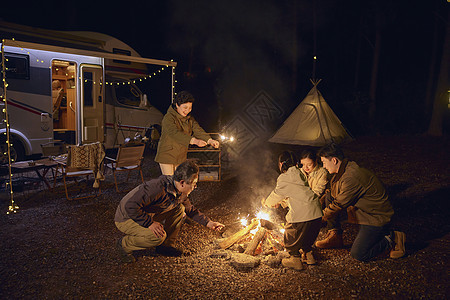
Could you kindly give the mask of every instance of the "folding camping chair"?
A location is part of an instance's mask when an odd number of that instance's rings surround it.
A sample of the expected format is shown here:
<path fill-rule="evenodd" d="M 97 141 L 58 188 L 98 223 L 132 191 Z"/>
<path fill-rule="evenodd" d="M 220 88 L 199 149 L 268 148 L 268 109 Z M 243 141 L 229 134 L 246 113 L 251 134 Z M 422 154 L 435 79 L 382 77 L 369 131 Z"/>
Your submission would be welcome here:
<path fill-rule="evenodd" d="M 144 184 L 144 179 L 141 165 L 142 165 L 144 151 L 145 149 L 145 144 L 138 144 L 129 146 L 125 145 L 119 147 L 116 158 L 105 157 L 105 166 L 110 169 L 111 169 L 114 177 L 115 186 L 117 192 L 120 192 L 118 186 L 118 180 L 116 174 L 117 172 L 128 171 L 126 182 L 128 182 L 130 174 L 132 170 L 138 170 L 142 181 Z"/>

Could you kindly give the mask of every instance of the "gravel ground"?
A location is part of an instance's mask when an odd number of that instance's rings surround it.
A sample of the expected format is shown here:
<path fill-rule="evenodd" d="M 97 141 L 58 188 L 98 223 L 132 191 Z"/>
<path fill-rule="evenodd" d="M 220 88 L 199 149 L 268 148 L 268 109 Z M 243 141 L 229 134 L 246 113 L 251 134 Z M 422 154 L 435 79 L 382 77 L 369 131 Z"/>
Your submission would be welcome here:
<path fill-rule="evenodd" d="M 112 176 L 107 176 L 102 196 L 92 199 L 66 201 L 60 185 L 54 193 L 47 191 L 32 191 L 17 194 L 15 198 L 21 209 L 14 215 L 0 214 L 1 237 L 0 280 L 0 294 L 2 299 L 198 299 L 314 299 L 318 298 L 333 299 L 445 299 L 449 293 L 449 225 L 448 221 L 450 181 L 449 139 L 403 136 L 399 137 L 363 137 L 343 147 L 347 155 L 375 172 L 386 185 L 396 211 L 394 227 L 407 233 L 407 256 L 397 260 L 383 258 L 367 263 L 358 262 L 349 256 L 349 248 L 357 230 L 356 225 L 345 225 L 344 239 L 346 247 L 342 249 L 315 251 L 318 264 L 300 272 L 264 263 L 247 270 L 237 269 L 225 258 L 211 256 L 217 249 L 216 242 L 221 235 L 197 224 L 186 223 L 183 227 L 176 245 L 185 251 L 182 257 L 175 258 L 160 256 L 151 249 L 135 253 L 136 264 L 120 264 L 114 243 L 122 235 L 115 227 L 113 220 L 116 207 L 123 194 L 117 194 L 112 185 Z M 201 182 L 191 197 L 193 203 L 211 218 L 226 224 L 229 231 L 233 230 L 240 217 L 255 214 L 261 197 L 267 194 L 274 186 L 277 174 L 274 160 L 283 146 L 271 145 L 264 149 L 259 149 L 236 164 L 224 163 L 222 182 Z M 159 170 L 153 160 L 154 153 L 149 150 L 144 161 L 144 175 L 146 179 L 158 177 Z M 1 208 L 5 213 L 9 204 L 7 195 L 1 194 Z M 326 234 L 323 229 L 319 238 Z"/>

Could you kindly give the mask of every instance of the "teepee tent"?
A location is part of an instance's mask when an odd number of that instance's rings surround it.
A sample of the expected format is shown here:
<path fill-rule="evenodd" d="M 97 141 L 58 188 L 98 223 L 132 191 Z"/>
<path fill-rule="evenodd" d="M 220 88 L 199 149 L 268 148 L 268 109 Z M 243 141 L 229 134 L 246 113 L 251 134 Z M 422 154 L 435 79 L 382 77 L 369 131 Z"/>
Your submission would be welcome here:
<path fill-rule="evenodd" d="M 338 118 L 327 103 L 317 88 L 319 81 L 312 81 L 313 87 L 304 99 L 282 125 L 269 141 L 275 143 L 303 145 L 316 146 L 322 146 L 332 142 L 338 143 L 352 139 Z"/>

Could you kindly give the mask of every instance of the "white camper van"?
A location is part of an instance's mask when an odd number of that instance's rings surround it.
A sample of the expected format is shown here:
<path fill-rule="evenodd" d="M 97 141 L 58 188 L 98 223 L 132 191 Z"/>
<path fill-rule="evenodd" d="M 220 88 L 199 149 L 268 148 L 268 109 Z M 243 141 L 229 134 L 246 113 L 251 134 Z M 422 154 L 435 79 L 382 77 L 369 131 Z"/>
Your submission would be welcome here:
<path fill-rule="evenodd" d="M 5 40 L 2 46 L 6 69 L 6 95 L 12 144 L 11 151 L 12 157 L 19 161 L 27 155 L 42 153 L 41 145 L 58 140 L 71 144 L 81 144 L 100 141 L 105 143 L 106 148 L 113 148 L 138 134 L 143 135 L 152 128 L 161 124 L 163 114 L 149 103 L 146 97 L 132 81 L 147 76 L 146 64 L 168 68 L 177 66 L 175 62 L 142 58 L 130 47 L 116 39 L 105 35 L 94 33 L 70 33 L 71 37 L 97 42 L 102 45 L 103 52 L 92 50 L 56 46 L 47 44 L 33 43 L 16 40 Z M 0 144 L 2 148 L 6 148 L 5 137 L 6 123 L 0 126 L 1 139 Z M 168 94 L 173 97 L 173 72 L 171 72 L 169 85 L 171 90 Z M 1 101 L 0 112 L 4 109 L 5 102 Z M 4 95 L 3 86 L 0 86 L 1 95 Z"/>

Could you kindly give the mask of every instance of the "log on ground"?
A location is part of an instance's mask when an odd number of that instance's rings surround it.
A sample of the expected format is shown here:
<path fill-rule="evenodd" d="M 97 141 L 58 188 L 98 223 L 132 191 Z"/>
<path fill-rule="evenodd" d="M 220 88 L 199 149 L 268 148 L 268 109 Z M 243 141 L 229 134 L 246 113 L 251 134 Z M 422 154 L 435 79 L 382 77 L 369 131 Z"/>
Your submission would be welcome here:
<path fill-rule="evenodd" d="M 244 237 L 259 224 L 259 220 L 257 219 L 253 219 L 251 223 L 246 227 L 237 232 L 229 237 L 224 239 L 218 244 L 220 248 L 225 249 L 227 249 L 240 240 Z"/>

